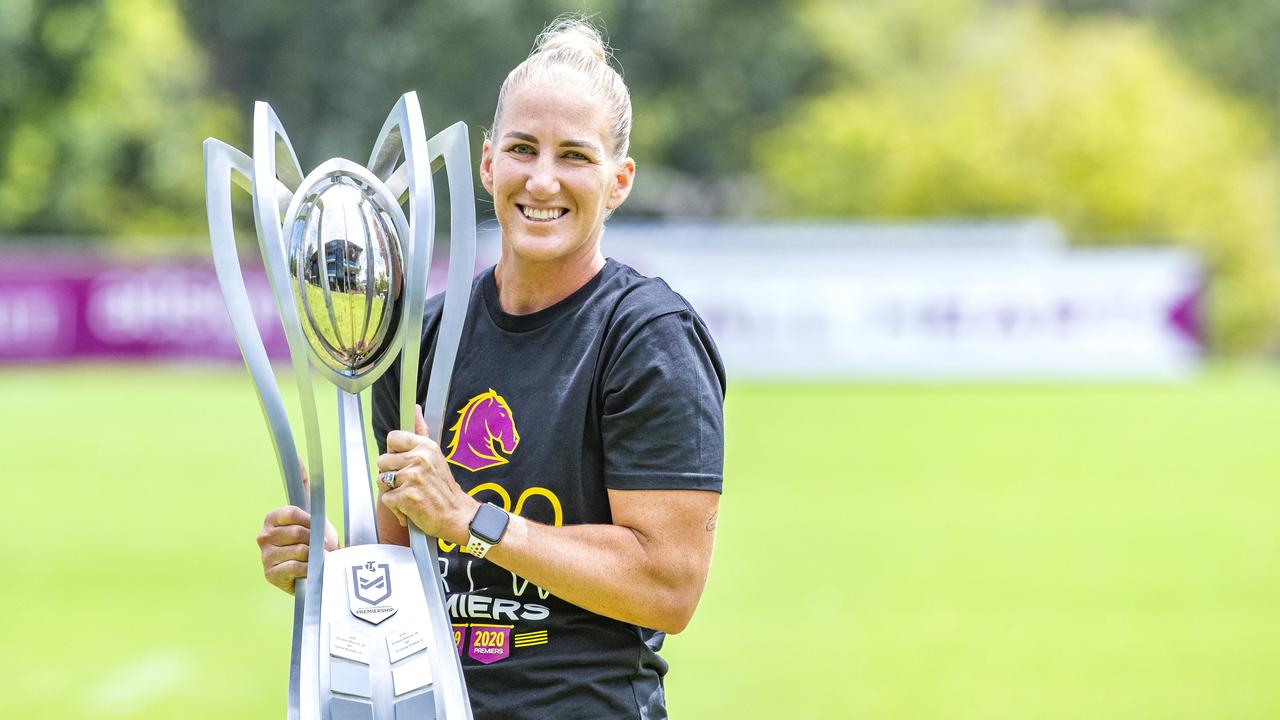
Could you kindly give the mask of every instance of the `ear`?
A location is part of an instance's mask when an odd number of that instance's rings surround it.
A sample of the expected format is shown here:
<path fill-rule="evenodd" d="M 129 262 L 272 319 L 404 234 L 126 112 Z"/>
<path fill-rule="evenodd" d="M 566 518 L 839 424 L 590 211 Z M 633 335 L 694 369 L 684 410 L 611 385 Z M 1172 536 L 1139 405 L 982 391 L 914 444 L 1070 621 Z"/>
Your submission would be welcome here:
<path fill-rule="evenodd" d="M 614 185 L 606 202 L 607 209 L 611 211 L 617 209 L 627 198 L 632 190 L 636 169 L 635 161 L 630 157 L 626 157 L 614 168 Z"/>
<path fill-rule="evenodd" d="M 484 188 L 492 197 L 494 193 L 492 169 L 493 158 L 492 153 L 492 144 L 489 139 L 485 139 L 482 146 L 482 157 L 479 168 L 480 177 Z"/>

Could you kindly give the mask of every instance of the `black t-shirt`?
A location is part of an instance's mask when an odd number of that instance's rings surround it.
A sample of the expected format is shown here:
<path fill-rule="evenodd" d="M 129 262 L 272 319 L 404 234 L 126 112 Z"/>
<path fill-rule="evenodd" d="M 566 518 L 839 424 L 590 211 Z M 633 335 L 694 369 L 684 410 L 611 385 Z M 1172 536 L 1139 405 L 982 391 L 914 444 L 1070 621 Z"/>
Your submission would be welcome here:
<path fill-rule="evenodd" d="M 660 279 L 646 278 L 612 259 L 592 280 L 560 303 L 530 315 L 514 316 L 501 311 L 492 267 L 476 278 L 449 394 L 441 447 L 460 486 L 477 498 L 547 525 L 611 523 L 607 490 L 686 489 L 722 491 L 724 369 L 702 318 Z M 449 607 L 476 718 L 642 718 L 650 720 L 667 717 L 662 682 L 668 664 L 658 655 L 664 636 L 661 632 L 609 619 L 568 603 L 491 562 L 474 558 L 443 542 L 440 548 Z M 397 365 L 374 385 L 373 430 L 383 452 L 387 433 L 397 425 L 399 369 Z M 438 296 L 429 301 L 424 329 L 418 399 L 423 400 L 443 302 Z"/>

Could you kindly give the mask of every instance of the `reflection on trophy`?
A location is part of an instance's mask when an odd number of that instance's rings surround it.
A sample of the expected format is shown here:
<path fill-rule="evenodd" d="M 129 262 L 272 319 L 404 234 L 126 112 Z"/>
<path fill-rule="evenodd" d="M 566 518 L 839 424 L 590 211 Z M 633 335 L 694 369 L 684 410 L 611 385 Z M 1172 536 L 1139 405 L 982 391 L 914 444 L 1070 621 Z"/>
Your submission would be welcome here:
<path fill-rule="evenodd" d="M 204 144 L 208 217 L 217 276 L 232 324 L 267 421 L 289 502 L 311 512 L 316 529 L 325 513 L 325 474 L 313 386 L 316 375 L 337 387 L 346 543 L 340 550 L 325 552 L 322 532 L 311 533 L 307 579 L 296 582 L 288 712 L 289 718 L 342 720 L 469 719 L 471 712 L 450 620 L 446 614 L 435 541 L 410 524 L 410 548 L 379 544 L 360 394 L 400 358 L 399 427 L 412 432 L 424 309 L 434 230 L 433 169 L 446 168 L 451 221 L 445 302 L 423 412 L 432 436 L 441 437 L 447 392 L 469 298 L 475 251 L 474 203 L 466 125 L 458 122 L 427 141 L 416 93 L 401 97 L 384 124 L 367 167 L 341 158 L 324 162 L 304 178 L 284 129 L 267 103 L 255 104 L 253 158 L 211 137 Z M 286 338 L 300 398 L 310 483 L 307 488 L 294 434 L 252 312 L 236 252 L 231 205 L 232 182 L 251 192 L 259 247 Z"/>

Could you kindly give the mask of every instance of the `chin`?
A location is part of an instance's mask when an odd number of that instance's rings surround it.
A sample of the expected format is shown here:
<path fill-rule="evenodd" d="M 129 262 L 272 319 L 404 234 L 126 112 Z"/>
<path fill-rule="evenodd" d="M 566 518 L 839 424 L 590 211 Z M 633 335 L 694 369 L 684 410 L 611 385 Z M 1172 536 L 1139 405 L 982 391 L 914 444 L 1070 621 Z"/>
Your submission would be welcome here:
<path fill-rule="evenodd" d="M 570 225 L 554 228 L 530 228 L 517 221 L 508 233 L 508 228 L 503 228 L 503 238 L 504 250 L 527 262 L 552 262 L 591 253 L 591 240 L 581 237 L 581 227 Z"/>
<path fill-rule="evenodd" d="M 532 236 L 518 233 L 508 237 L 505 244 L 513 254 L 523 260 L 533 262 L 551 262 L 572 255 L 576 248 L 561 238 Z"/>

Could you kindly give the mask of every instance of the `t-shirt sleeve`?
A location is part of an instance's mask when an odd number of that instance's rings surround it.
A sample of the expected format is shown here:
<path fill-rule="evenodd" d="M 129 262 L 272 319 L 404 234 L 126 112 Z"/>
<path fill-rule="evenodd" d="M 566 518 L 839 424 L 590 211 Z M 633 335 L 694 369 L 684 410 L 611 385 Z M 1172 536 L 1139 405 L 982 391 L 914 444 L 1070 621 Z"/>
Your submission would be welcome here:
<path fill-rule="evenodd" d="M 703 323 L 692 311 L 684 310 L 661 315 L 646 322 L 623 344 L 615 360 L 608 366 L 603 384 L 602 429 L 606 488 L 622 490 L 678 489 L 722 491 L 724 446 L 723 429 L 724 370 L 719 355 Z"/>

